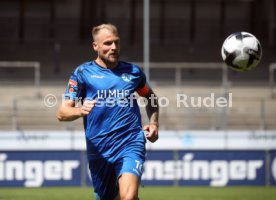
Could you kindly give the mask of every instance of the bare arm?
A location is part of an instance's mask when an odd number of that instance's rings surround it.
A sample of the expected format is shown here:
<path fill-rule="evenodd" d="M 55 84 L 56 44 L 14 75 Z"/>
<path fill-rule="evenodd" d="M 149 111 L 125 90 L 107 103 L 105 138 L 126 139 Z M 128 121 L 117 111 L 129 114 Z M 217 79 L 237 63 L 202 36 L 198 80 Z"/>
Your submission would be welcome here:
<path fill-rule="evenodd" d="M 158 140 L 158 128 L 159 124 L 158 120 L 159 116 L 159 112 L 158 99 L 154 92 L 151 91 L 148 95 L 145 96 L 145 99 L 146 97 L 148 104 L 147 102 L 146 110 L 149 120 L 149 124 L 144 127 L 144 131 L 145 130 L 149 132 L 146 134 L 147 139 L 152 142 L 156 142 L 154 141 Z"/>
<path fill-rule="evenodd" d="M 75 107 L 75 102 L 72 100 L 64 100 L 62 104 L 59 108 L 56 115 L 58 120 L 61 121 L 72 121 L 84 116 L 88 115 L 96 104 L 96 102 L 95 100 L 91 101 L 88 100 L 84 102 L 84 104 L 80 107 Z"/>

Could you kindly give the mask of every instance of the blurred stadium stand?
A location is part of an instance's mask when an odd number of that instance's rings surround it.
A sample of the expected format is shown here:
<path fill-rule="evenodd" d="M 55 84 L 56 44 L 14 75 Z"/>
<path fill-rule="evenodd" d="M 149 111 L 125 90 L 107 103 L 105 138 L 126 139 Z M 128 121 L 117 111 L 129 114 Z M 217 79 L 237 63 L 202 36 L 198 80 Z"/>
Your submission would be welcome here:
<path fill-rule="evenodd" d="M 233 93 L 233 107 L 228 109 L 196 108 L 177 109 L 173 104 L 160 110 L 161 129 L 169 130 L 198 129 L 204 130 L 209 129 L 247 129 L 251 130 L 258 129 L 276 130 L 276 100 L 272 97 L 269 82 L 269 65 L 276 60 L 275 51 L 276 3 L 272 0 L 151 0 L 151 45 L 151 61 L 171 63 L 172 67 L 151 69 L 151 82 L 159 97 L 165 96 L 170 98 L 170 102 L 175 103 L 175 94 L 179 92 L 191 95 L 206 95 L 213 91 L 217 95 L 224 95 L 225 91 Z M 0 61 L 38 61 L 41 65 L 41 98 L 35 98 L 35 89 L 33 85 L 33 69 L 0 68 L 1 97 L 0 112 L 0 130 L 19 129 L 55 129 L 82 129 L 81 119 L 71 123 L 60 123 L 55 119 L 56 106 L 51 108 L 46 107 L 42 99 L 48 94 L 55 94 L 61 101 L 61 95 L 64 91 L 68 77 L 76 66 L 95 57 L 91 49 L 91 40 L 90 31 L 92 26 L 105 22 L 115 23 L 119 27 L 122 43 L 122 50 L 121 59 L 136 62 L 142 62 L 143 58 L 143 8 L 142 1 L 134 0 L 116 0 L 112 1 L 100 0 L 91 1 L 87 0 L 0 0 Z M 238 73 L 228 70 L 228 85 L 222 85 L 222 71 L 199 68 L 180 69 L 181 79 L 180 85 L 175 85 L 175 70 L 173 63 L 178 62 L 221 62 L 220 48 L 225 38 L 230 34 L 239 31 L 249 31 L 258 37 L 262 45 L 263 51 L 263 57 L 259 66 L 250 72 Z"/>

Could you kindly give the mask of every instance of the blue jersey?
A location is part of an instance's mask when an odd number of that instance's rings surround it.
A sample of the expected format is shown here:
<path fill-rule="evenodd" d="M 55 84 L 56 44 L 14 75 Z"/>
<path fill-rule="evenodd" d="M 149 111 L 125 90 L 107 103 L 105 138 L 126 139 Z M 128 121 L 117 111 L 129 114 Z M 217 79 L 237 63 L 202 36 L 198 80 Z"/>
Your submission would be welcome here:
<path fill-rule="evenodd" d="M 84 125 L 86 138 L 88 158 L 91 159 L 102 157 L 110 157 L 118 154 L 127 147 L 132 146 L 132 144 L 134 149 L 136 143 L 145 144 L 145 137 L 142 129 L 140 111 L 134 94 L 134 92 L 146 86 L 146 77 L 140 68 L 136 65 L 120 61 L 116 67 L 112 69 L 103 68 L 94 61 L 83 64 L 76 68 L 72 74 L 69 81 L 65 96 L 66 99 L 77 100 L 94 99 L 98 102 L 96 105 L 88 115 L 84 117 Z M 138 145 L 137 150 L 139 151 L 139 145 Z"/>

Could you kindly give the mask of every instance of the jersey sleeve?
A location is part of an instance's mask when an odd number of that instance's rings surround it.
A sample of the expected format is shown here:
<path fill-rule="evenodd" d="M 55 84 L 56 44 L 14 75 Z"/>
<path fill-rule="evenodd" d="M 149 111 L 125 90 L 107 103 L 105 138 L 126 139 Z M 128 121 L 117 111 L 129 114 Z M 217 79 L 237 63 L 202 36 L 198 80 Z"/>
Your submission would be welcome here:
<path fill-rule="evenodd" d="M 146 77 L 144 73 L 140 68 L 141 79 L 140 77 L 140 82 L 136 90 L 136 91 L 139 95 L 144 97 L 148 95 L 151 91 L 151 89 L 148 83 L 147 84 L 147 80 Z"/>
<path fill-rule="evenodd" d="M 83 98 L 84 96 L 84 90 L 85 90 L 82 78 L 82 73 L 79 67 L 71 74 L 71 75 L 69 79 L 67 87 L 64 95 L 64 99 L 70 100 L 74 100 L 75 101 L 76 99 Z"/>

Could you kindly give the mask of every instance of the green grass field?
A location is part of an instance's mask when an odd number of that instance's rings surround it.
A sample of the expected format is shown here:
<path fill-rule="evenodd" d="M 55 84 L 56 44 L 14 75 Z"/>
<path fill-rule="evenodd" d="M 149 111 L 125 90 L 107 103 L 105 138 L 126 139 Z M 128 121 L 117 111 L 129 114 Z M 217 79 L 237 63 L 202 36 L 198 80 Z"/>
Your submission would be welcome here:
<path fill-rule="evenodd" d="M 141 200 L 276 200 L 276 187 L 224 187 L 220 188 L 202 187 L 146 187 L 148 186 L 140 188 L 139 194 Z M 0 200 L 93 200 L 92 189 L 86 187 L 82 188 L 78 187 L 61 187 L 57 188 L 0 188 Z"/>

